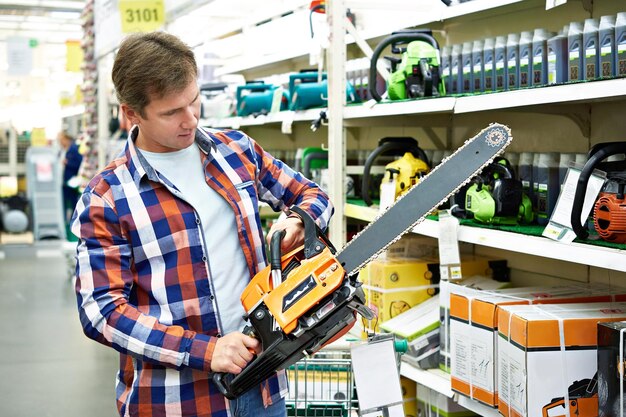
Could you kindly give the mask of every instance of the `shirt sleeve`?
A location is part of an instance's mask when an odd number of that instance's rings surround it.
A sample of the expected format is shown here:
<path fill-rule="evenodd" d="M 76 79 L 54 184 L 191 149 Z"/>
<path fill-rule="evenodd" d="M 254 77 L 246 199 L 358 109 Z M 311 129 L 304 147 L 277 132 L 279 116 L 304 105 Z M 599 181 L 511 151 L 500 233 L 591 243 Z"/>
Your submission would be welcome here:
<path fill-rule="evenodd" d="M 80 320 L 84 333 L 90 338 L 140 360 L 178 369 L 188 367 L 209 372 L 211 368 L 211 359 L 215 346 L 216 338 L 194 332 L 175 325 L 170 326 L 160 323 L 156 318 L 142 313 L 128 301 L 133 282 L 131 245 L 123 233 L 119 218 L 112 204 L 91 190 L 84 193 L 76 208 L 72 221 L 72 232 L 80 238 L 77 249 L 76 284 L 77 301 Z"/>
<path fill-rule="evenodd" d="M 294 205 L 306 211 L 316 222 L 323 231 L 327 228 L 334 209 L 327 194 L 314 182 L 306 178 L 300 173 L 296 171 L 280 160 L 275 158 L 267 152 L 254 140 L 250 139 L 257 163 L 260 199 L 270 205 L 275 211 L 284 211 Z"/>

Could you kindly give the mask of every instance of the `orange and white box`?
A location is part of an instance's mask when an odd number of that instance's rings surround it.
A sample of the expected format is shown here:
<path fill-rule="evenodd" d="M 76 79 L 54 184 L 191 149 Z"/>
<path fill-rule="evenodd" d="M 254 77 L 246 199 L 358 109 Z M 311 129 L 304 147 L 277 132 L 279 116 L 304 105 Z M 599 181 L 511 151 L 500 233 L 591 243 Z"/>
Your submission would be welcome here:
<path fill-rule="evenodd" d="M 497 407 L 498 383 L 497 357 L 498 307 L 508 305 L 571 303 L 615 301 L 626 301 L 626 288 L 618 291 L 622 295 L 611 295 L 608 287 L 602 284 L 573 284 L 565 286 L 512 288 L 490 291 L 452 288 L 450 296 L 451 372 L 451 386 L 453 390 L 492 407 Z"/>
<path fill-rule="evenodd" d="M 499 373 L 498 408 L 503 417 L 540 417 L 551 416 L 598 417 L 597 378 L 597 323 L 626 320 L 626 302 L 610 302 L 605 303 L 530 305 L 501 306 L 498 310 L 499 333 L 498 342 L 498 365 Z"/>

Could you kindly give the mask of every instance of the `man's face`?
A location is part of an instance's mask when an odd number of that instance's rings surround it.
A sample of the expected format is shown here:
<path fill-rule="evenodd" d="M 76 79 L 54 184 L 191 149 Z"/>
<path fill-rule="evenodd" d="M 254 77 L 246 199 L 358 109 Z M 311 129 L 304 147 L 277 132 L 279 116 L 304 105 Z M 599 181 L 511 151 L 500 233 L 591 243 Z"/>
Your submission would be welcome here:
<path fill-rule="evenodd" d="M 160 153 L 177 151 L 189 147 L 194 141 L 196 128 L 198 123 L 200 112 L 200 101 L 198 85 L 193 80 L 183 91 L 166 95 L 161 99 L 152 98 L 144 110 L 144 117 L 124 104 L 122 104 L 122 108 L 130 122 L 139 126 L 139 131 L 136 143 L 137 147 L 146 151 Z"/>

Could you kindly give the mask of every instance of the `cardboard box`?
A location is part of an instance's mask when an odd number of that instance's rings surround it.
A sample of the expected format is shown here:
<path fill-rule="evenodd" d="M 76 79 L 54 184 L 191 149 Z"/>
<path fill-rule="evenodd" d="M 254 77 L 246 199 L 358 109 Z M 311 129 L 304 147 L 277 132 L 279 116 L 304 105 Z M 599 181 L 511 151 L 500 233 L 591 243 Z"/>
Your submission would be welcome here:
<path fill-rule="evenodd" d="M 626 377 L 624 364 L 626 360 L 626 343 L 625 345 L 626 322 L 621 321 L 619 322 L 598 323 L 598 349 L 597 353 L 598 369 L 597 377 L 598 383 L 598 398 L 599 416 L 606 417 L 621 417 L 626 415 L 626 404 L 625 400 L 626 382 Z"/>
<path fill-rule="evenodd" d="M 403 404 L 404 413 L 405 417 L 418 417 L 418 411 L 416 394 L 417 390 L 417 383 L 411 379 L 401 376 L 400 380 L 402 392 Z"/>
<path fill-rule="evenodd" d="M 498 378 L 496 346 L 497 342 L 498 320 L 497 312 L 499 307 L 507 305 L 596 302 L 626 299 L 624 295 L 611 296 L 609 288 L 603 284 L 595 285 L 575 284 L 566 286 L 514 288 L 490 291 L 480 291 L 461 289 L 462 293 L 456 293 L 454 286 L 450 293 L 451 339 L 451 386 L 453 390 L 477 400 L 492 407 L 497 407 Z M 471 352 L 469 358 L 466 352 Z"/>
<path fill-rule="evenodd" d="M 418 413 L 420 417 L 472 417 L 477 415 L 475 413 L 464 408 L 458 404 L 451 398 L 449 398 L 444 395 L 425 386 L 418 384 L 417 387 L 417 401 Z"/>
<path fill-rule="evenodd" d="M 506 417 L 523 417 L 562 416 L 567 414 L 564 405 L 568 407 L 570 417 L 598 417 L 598 402 L 594 378 L 597 371 L 597 322 L 608 322 L 626 319 L 626 303 L 609 302 L 609 303 L 524 305 L 501 306 L 498 310 L 499 333 L 498 342 L 498 365 L 499 375 L 498 406 L 500 414 Z"/>
<path fill-rule="evenodd" d="M 507 279 L 497 280 L 483 276 L 475 276 L 452 282 L 450 281 L 440 281 L 440 306 L 439 310 L 440 320 L 440 347 L 439 356 L 440 360 L 439 367 L 446 372 L 450 372 L 450 309 L 450 292 L 451 288 L 456 288 L 457 294 L 463 288 L 468 288 L 468 291 L 481 290 L 493 290 L 505 288 L 510 286 L 508 279 L 508 268 L 502 268 L 501 271 L 506 271 L 506 276 L 503 277 L 503 272 L 496 273 L 494 270 L 494 276 Z M 506 261 L 498 261 L 503 262 L 506 267 Z"/>
<path fill-rule="evenodd" d="M 375 332 L 379 331 L 379 324 L 388 320 L 408 310 L 412 307 L 428 299 L 439 292 L 440 266 L 436 258 L 430 259 L 377 259 L 369 263 L 366 267 L 367 271 L 361 273 L 360 277 L 369 307 L 377 314 L 377 319 L 366 323 L 366 331 Z M 461 267 L 465 276 L 482 275 L 489 276 L 495 273 L 493 268 L 499 269 L 494 262 L 502 262 L 483 257 L 473 256 L 463 256 L 461 262 Z"/>
<path fill-rule="evenodd" d="M 381 330 L 394 334 L 408 341 L 408 351 L 402 355 L 402 360 L 424 369 L 436 368 L 439 364 L 439 329 L 440 325 L 439 318 L 439 295 L 436 295 L 429 299 L 401 314 L 387 321 L 383 322 L 380 326 Z"/>

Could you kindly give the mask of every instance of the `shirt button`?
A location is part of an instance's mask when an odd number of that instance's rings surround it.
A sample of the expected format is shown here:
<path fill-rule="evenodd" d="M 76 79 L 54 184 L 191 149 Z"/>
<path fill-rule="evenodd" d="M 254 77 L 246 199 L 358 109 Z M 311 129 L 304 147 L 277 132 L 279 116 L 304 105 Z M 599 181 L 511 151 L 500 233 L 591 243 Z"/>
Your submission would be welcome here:
<path fill-rule="evenodd" d="M 222 336 L 219 332 L 218 334 L 217 332 L 216 337 L 220 338 Z"/>
<path fill-rule="evenodd" d="M 200 219 L 198 218 L 196 218 L 196 224 L 200 225 L 198 224 L 200 224 Z"/>
<path fill-rule="evenodd" d="M 203 256 L 202 259 L 203 262 L 206 262 L 207 261 L 207 257 L 205 256 Z"/>
<path fill-rule="evenodd" d="M 214 300 L 215 297 L 212 295 L 210 296 L 210 300 Z"/>

